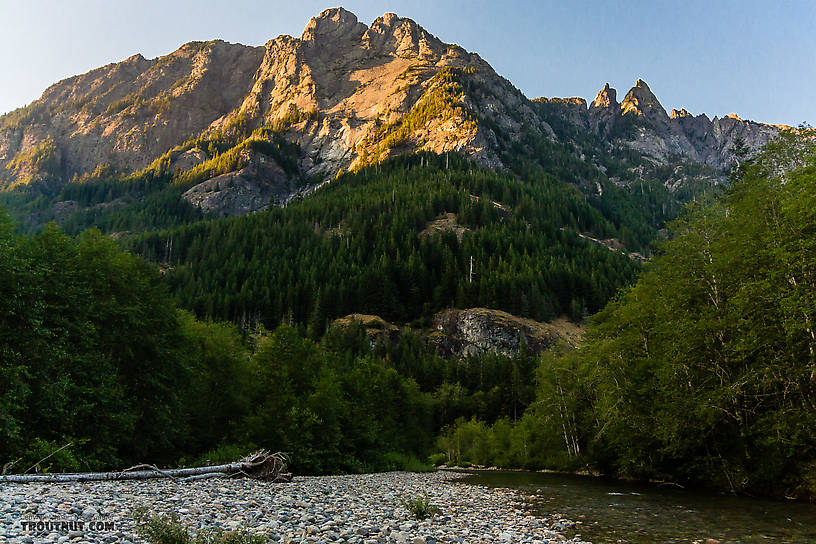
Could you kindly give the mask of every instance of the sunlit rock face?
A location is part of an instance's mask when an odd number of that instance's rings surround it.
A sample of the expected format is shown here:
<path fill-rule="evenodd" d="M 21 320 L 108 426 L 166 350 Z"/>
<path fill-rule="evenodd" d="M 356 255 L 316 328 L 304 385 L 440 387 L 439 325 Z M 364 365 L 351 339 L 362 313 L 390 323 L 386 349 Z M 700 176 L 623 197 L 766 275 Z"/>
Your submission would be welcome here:
<path fill-rule="evenodd" d="M 149 60 L 139 55 L 54 84 L 33 105 L 0 122 L 0 185 L 40 179 L 65 181 L 90 172 L 102 164 L 125 174 L 143 169 L 169 151 L 171 172 L 191 170 L 212 158 L 207 149 L 172 150 L 190 139 L 206 139 L 241 128 L 248 131 L 270 126 L 298 147 L 298 177 L 329 180 L 340 172 L 375 163 L 394 155 L 423 150 L 437 153 L 460 152 L 489 168 L 504 168 L 497 144 L 520 140 L 523 128 L 554 139 L 552 128 L 535 113 L 529 100 L 476 54 L 442 41 L 411 20 L 388 12 L 367 27 L 349 11 L 336 7 L 311 18 L 300 37 L 280 36 L 257 48 L 217 41 L 188 43 L 170 55 Z M 221 215 L 257 211 L 293 195 L 292 172 L 282 175 L 268 164 L 260 168 L 257 158 L 234 171 L 189 190 L 184 197 L 206 211 Z M 48 151 L 54 172 L 39 172 L 24 168 L 14 157 Z"/>

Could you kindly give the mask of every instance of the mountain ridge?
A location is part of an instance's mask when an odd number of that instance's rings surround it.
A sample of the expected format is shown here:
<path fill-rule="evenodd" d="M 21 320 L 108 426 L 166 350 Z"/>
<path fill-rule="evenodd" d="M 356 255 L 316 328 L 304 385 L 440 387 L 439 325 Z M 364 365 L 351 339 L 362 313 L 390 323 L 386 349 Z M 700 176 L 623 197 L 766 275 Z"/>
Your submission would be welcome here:
<path fill-rule="evenodd" d="M 694 116 L 684 108 L 673 109 L 669 115 L 644 80 L 638 79 L 621 102 L 617 103 L 617 91 L 606 83 L 588 107 L 584 98 L 577 97 L 549 99 L 545 97 L 537 99 L 562 108 L 557 114 L 570 123 L 583 129 L 593 131 L 608 139 L 619 138 L 625 146 L 641 152 L 650 159 L 665 163 L 673 156 L 684 156 L 694 161 L 720 170 L 728 168 L 736 159 L 733 149 L 740 137 L 749 151 L 754 152 L 775 137 L 780 130 L 791 129 L 786 125 L 771 125 L 742 119 L 733 113 L 721 118 L 715 116 L 712 120 L 705 113 Z M 637 128 L 633 134 L 615 134 L 615 127 Z"/>
<path fill-rule="evenodd" d="M 149 167 L 165 177 L 181 171 L 198 186 L 186 185 L 185 199 L 209 214 L 243 215 L 291 200 L 305 184 L 315 186 L 342 173 L 410 152 L 460 153 L 491 169 L 509 168 L 508 149 L 536 154 L 534 140 L 552 141 L 573 150 L 576 158 L 605 174 L 611 166 L 596 150 L 619 156 L 627 171 L 612 180 L 624 186 L 642 179 L 646 170 L 687 161 L 715 169 L 705 176 L 714 179 L 733 163 L 738 142 L 751 153 L 772 139 L 780 128 L 728 116 L 722 119 L 673 111 L 670 117 L 645 82 L 639 79 L 619 104 L 616 91 L 606 84 L 589 107 L 584 99 L 529 99 L 479 56 L 433 36 L 414 21 L 388 12 L 367 25 L 339 6 L 310 19 L 299 38 L 282 34 L 257 47 L 220 41 L 188 42 L 172 53 L 149 60 L 140 54 L 55 83 L 33 104 L 0 117 L 0 189 L 34 184 L 50 194 L 72 180 L 92 178 L 100 168 L 127 176 Z M 281 155 L 241 152 L 239 147 L 277 138 L 289 142 L 296 169 L 270 167 Z M 193 195 L 222 188 L 218 176 L 251 176 L 231 198 L 203 199 Z M 575 130 L 580 140 L 592 139 L 595 149 L 574 149 Z M 668 188 L 687 182 L 673 178 L 661 180 Z M 223 154 L 232 149 L 233 161 L 223 161 Z"/>

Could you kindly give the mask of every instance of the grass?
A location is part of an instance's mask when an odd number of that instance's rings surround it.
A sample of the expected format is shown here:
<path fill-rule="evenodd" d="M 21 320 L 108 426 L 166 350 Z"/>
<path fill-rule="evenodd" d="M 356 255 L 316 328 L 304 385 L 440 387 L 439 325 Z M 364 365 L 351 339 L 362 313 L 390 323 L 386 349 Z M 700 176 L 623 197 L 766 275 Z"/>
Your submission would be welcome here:
<path fill-rule="evenodd" d="M 417 497 L 408 499 L 401 499 L 400 504 L 406 508 L 415 519 L 421 521 L 442 513 L 438 506 L 431 504 L 429 496 L 426 494 L 421 497 Z"/>
<path fill-rule="evenodd" d="M 146 507 L 139 507 L 134 512 L 134 518 L 137 523 L 136 532 L 150 544 L 262 544 L 268 541 L 263 535 L 255 535 L 242 530 L 237 531 L 203 530 L 193 533 L 181 522 L 175 513 L 165 515 L 155 514 L 149 514 Z"/>

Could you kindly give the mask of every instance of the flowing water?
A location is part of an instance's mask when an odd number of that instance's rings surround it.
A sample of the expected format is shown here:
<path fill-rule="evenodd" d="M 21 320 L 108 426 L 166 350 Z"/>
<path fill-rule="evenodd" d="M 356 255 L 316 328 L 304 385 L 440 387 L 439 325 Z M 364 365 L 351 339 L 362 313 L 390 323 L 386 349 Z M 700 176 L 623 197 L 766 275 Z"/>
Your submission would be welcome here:
<path fill-rule="evenodd" d="M 602 479 L 590 477 L 549 473 L 502 471 L 477 471 L 463 481 L 469 483 L 497 487 L 515 488 L 535 498 L 530 502 L 534 512 L 545 518 L 556 512 L 578 523 L 563 533 L 570 537 L 580 535 L 582 539 L 598 544 L 629 543 L 634 544 L 705 543 L 707 538 L 725 543 L 774 543 L 795 544 L 816 543 L 816 505 L 723 495 L 698 491 L 690 491 L 671 486 L 662 486 Z"/>

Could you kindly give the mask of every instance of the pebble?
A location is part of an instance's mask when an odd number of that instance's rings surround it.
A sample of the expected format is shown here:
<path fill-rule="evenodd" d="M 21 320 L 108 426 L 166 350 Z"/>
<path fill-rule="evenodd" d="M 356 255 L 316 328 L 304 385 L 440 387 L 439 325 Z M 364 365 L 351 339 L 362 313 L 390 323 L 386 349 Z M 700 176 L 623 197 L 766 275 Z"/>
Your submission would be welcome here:
<path fill-rule="evenodd" d="M 220 528 L 228 530 L 242 529 L 265 536 L 270 543 L 345 544 L 528 544 L 569 541 L 562 533 L 572 523 L 560 517 L 552 526 L 535 518 L 523 504 L 523 496 L 514 490 L 458 483 L 463 474 L 440 471 L 422 474 L 397 472 L 343 476 L 297 477 L 290 483 L 270 483 L 247 479 L 211 480 L 183 483 L 167 480 L 49 484 L 14 484 L 0 487 L 0 544 L 68 543 L 146 544 L 135 531 L 134 509 L 144 507 L 154 514 L 174 514 L 193 530 Z M 440 514 L 428 520 L 418 521 L 401 505 L 401 500 L 425 496 L 441 510 Z M 24 520 L 63 521 L 84 521 L 86 527 L 81 531 L 56 528 L 42 532 L 21 527 Z M 98 522 L 113 522 L 113 528 L 87 527 Z"/>

